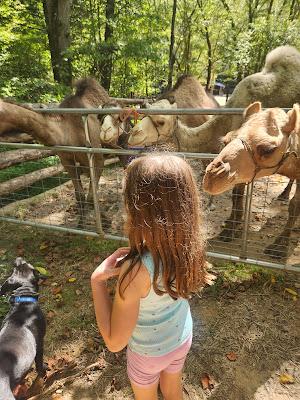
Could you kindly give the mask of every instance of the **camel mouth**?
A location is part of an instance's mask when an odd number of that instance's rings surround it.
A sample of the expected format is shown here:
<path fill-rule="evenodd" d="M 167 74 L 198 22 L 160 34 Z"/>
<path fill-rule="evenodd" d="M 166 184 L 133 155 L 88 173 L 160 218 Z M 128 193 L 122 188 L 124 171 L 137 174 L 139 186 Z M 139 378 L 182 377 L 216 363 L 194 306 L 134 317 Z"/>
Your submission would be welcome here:
<path fill-rule="evenodd" d="M 235 186 L 237 179 L 237 173 L 235 172 L 231 173 L 227 171 L 226 176 L 224 171 L 222 171 L 222 175 L 208 173 L 208 172 L 204 175 L 203 182 L 203 187 L 204 191 L 212 195 L 217 195 L 222 193 L 233 188 Z"/>

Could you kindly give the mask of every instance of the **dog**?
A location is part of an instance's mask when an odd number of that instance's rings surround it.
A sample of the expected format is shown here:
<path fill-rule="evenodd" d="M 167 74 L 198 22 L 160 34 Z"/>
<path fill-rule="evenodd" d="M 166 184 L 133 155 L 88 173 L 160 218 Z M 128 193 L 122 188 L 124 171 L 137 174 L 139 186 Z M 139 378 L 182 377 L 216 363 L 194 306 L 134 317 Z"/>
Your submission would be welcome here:
<path fill-rule="evenodd" d="M 35 360 L 36 368 L 38 375 L 44 377 L 46 370 L 43 360 L 43 346 L 46 329 L 46 319 L 38 303 L 38 282 L 41 276 L 34 268 L 31 264 L 27 263 L 23 258 L 17 257 L 14 263 L 14 268 L 12 273 L 0 288 L 0 295 L 11 293 L 9 300 L 11 307 L 2 324 L 0 332 L 0 400 L 15 400 L 13 390 L 17 385 L 25 376 Z"/>

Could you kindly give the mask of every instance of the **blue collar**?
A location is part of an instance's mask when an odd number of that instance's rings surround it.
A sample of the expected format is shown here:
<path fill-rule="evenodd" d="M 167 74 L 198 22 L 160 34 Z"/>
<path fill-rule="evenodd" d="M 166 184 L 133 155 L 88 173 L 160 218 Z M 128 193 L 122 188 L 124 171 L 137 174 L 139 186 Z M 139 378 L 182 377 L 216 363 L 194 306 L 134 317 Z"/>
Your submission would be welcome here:
<path fill-rule="evenodd" d="M 36 297 L 28 296 L 14 296 L 9 300 L 13 303 L 34 303 L 38 302 L 38 299 Z"/>

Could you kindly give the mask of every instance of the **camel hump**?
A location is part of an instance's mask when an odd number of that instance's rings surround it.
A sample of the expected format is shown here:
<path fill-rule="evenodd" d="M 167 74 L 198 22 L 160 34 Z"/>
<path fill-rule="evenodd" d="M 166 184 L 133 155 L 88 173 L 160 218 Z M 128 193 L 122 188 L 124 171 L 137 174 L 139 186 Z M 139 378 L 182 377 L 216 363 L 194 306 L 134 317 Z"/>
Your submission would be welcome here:
<path fill-rule="evenodd" d="M 81 97 L 85 95 L 87 93 L 85 92 L 96 91 L 104 91 L 105 93 L 105 89 L 98 83 L 96 79 L 90 77 L 88 78 L 83 78 L 76 81 L 74 87 L 75 85 L 76 92 L 75 90 L 75 95 Z"/>
<path fill-rule="evenodd" d="M 106 103 L 110 101 L 110 97 L 104 88 L 93 78 L 89 77 L 90 78 L 83 78 L 79 80 L 75 83 L 75 94 L 71 95 L 64 99 L 60 106 L 61 107 L 79 107 L 77 108 L 93 106 L 91 107 L 97 107 Z"/>

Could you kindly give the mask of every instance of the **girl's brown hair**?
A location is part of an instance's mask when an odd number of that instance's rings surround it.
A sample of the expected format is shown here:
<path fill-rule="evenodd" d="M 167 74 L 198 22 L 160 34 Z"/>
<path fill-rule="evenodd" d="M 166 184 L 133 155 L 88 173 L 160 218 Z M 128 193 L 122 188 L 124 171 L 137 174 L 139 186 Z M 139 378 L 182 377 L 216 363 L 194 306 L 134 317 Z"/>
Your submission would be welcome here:
<path fill-rule="evenodd" d="M 127 288 L 121 287 L 125 277 L 141 259 L 142 254 L 148 250 L 152 255 L 154 262 L 154 272 L 153 287 L 155 292 L 160 295 L 167 293 L 174 298 L 182 297 L 187 298 L 205 284 L 206 279 L 205 256 L 205 242 L 204 225 L 198 192 L 192 169 L 186 161 L 174 155 L 164 153 L 144 156 L 134 160 L 127 166 L 124 182 L 124 197 L 127 214 L 127 232 L 130 244 L 130 252 L 122 261 L 131 260 L 129 267 L 120 279 L 120 294 Z M 160 285 L 158 285 L 158 279 L 161 275 Z"/>

